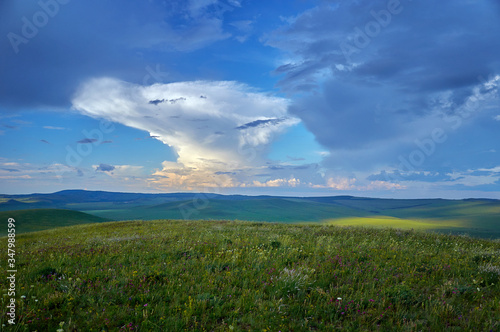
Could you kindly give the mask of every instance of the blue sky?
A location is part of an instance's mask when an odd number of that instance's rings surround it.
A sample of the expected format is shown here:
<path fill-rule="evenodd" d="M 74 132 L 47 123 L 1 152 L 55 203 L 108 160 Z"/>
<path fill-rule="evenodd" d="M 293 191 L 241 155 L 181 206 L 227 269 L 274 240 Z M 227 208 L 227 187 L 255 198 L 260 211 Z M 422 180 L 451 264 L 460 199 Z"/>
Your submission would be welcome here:
<path fill-rule="evenodd" d="M 24 2 L 7 0 L 0 3 L 0 193 L 51 192 L 66 189 L 80 189 L 139 192 L 175 192 L 186 191 L 248 194 L 301 195 L 347 195 L 403 198 L 426 197 L 460 198 L 471 197 L 500 198 L 500 38 L 500 4 L 494 0 L 427 0 L 291 1 L 209 0 L 149 1 L 47 0 Z"/>

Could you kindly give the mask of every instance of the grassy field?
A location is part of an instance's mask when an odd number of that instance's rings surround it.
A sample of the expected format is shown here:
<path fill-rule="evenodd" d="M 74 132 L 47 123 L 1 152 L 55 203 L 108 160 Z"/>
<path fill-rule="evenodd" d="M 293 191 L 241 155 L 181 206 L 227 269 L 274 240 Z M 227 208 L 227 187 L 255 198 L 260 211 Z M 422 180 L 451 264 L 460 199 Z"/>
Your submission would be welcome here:
<path fill-rule="evenodd" d="M 0 220 L 5 222 L 9 218 L 14 218 L 17 223 L 17 233 L 24 233 L 50 229 L 58 227 L 108 221 L 110 220 L 76 211 L 59 209 L 33 209 L 31 210 L 21 210 L 2 212 L 0 210 Z M 2 227 L 0 230 L 0 236 L 4 236 L 7 235 L 7 227 Z"/>
<path fill-rule="evenodd" d="M 295 331 L 441 331 L 445 329 L 471 331 L 498 331 L 500 327 L 500 242 L 403 230 L 226 221 L 160 221 L 111 222 L 69 227 L 19 235 L 16 244 L 18 323 L 12 331 Z M 0 324 L 7 324 L 5 312 L 8 298 L 4 295 L 1 306 Z M 7 289 L 6 271 L 0 272 L 0 287 Z M 6 250 L 0 250 L 0 261 L 7 262 Z M 7 238 L 1 238 L 0 247 L 7 248 Z"/>

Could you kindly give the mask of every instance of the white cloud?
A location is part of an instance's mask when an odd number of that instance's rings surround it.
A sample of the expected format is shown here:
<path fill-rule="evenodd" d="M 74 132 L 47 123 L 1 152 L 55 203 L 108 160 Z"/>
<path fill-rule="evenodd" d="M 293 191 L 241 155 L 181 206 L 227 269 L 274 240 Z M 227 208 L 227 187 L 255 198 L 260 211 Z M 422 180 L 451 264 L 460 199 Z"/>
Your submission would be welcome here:
<path fill-rule="evenodd" d="M 92 165 L 92 167 L 95 171 L 100 170 L 106 174 L 113 177 L 121 177 L 140 176 L 144 175 L 143 172 L 143 166 L 123 165 L 104 165 L 108 167 L 104 169 L 102 164 L 100 165 Z"/>
<path fill-rule="evenodd" d="M 355 188 L 356 178 L 338 177 L 336 178 L 328 178 L 326 184 L 327 185 L 316 185 L 312 184 L 311 186 L 314 188 L 328 188 L 338 190 L 350 190 Z"/>
<path fill-rule="evenodd" d="M 388 182 L 386 181 L 381 181 L 377 180 L 379 181 L 373 181 L 364 187 L 360 188 L 360 190 L 370 191 L 373 190 L 397 190 L 406 189 L 406 186 L 400 184 Z"/>
<path fill-rule="evenodd" d="M 495 175 L 491 174 L 487 175 L 477 175 L 469 174 L 473 171 L 469 171 L 465 172 L 455 172 L 446 174 L 451 178 L 451 184 L 456 185 L 456 184 L 463 185 L 469 187 L 494 184 L 500 180 L 500 175 Z M 488 171 L 495 172 L 494 169 L 487 170 L 483 169 L 484 171 Z M 450 182 L 446 183 L 444 184 L 450 184 Z"/>
<path fill-rule="evenodd" d="M 108 78 L 88 80 L 78 91 L 73 100 L 73 107 L 82 113 L 95 118 L 103 118 L 149 132 L 151 136 L 172 147 L 178 156 L 177 162 L 165 162 L 162 169 L 155 172 L 151 181 L 157 185 L 178 188 L 190 188 L 206 186 L 236 186 L 247 181 L 246 177 L 252 174 L 265 164 L 266 147 L 273 141 L 275 136 L 291 126 L 298 123 L 298 119 L 289 116 L 287 112 L 288 103 L 286 99 L 271 96 L 254 90 L 249 86 L 235 82 L 221 81 L 205 81 L 183 82 L 145 86 L 132 84 Z"/>
<path fill-rule="evenodd" d="M 13 176 L 8 176 L 0 175 L 0 179 L 5 180 L 13 180 L 26 179 L 30 179 L 33 178 L 29 175 Z"/>
<path fill-rule="evenodd" d="M 495 117 L 494 115 L 494 120 L 499 121 L 500 121 L 500 115 L 496 115 Z"/>
<path fill-rule="evenodd" d="M 399 190 L 406 189 L 406 186 L 399 184 L 386 181 L 382 181 L 378 180 L 369 182 L 365 184 L 358 184 L 357 178 L 351 177 L 329 177 L 325 185 L 318 185 L 310 184 L 311 187 L 316 188 L 325 188 L 337 190 L 342 191 L 376 191 Z"/>
<path fill-rule="evenodd" d="M 482 168 L 478 169 L 478 171 L 491 172 L 496 173 L 500 173 L 500 166 L 497 166 L 495 167 L 487 169 L 489 168 Z"/>
<path fill-rule="evenodd" d="M 253 182 L 251 186 L 256 187 L 296 187 L 300 185 L 301 183 L 300 179 L 292 178 L 288 179 L 276 179 L 265 181 L 267 182 L 253 181 Z"/>
<path fill-rule="evenodd" d="M 191 16 L 196 17 L 207 14 L 206 13 L 206 11 L 207 7 L 212 6 L 218 2 L 218 0 L 190 0 L 192 1 L 188 1 L 188 9 L 191 15 Z"/>

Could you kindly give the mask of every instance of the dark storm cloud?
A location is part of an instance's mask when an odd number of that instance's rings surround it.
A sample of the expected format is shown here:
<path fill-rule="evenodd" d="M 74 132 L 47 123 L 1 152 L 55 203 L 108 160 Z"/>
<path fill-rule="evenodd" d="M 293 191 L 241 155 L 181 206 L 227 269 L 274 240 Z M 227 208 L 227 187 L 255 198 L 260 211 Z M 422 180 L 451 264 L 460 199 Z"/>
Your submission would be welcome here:
<path fill-rule="evenodd" d="M 10 1 L 0 9 L 0 53 L 2 57 L 0 64 L 0 105 L 4 112 L 42 106 L 62 107 L 69 106 L 71 97 L 80 83 L 91 77 L 109 76 L 143 84 L 159 83 L 167 74 L 159 71 L 159 64 L 171 61 L 185 52 L 193 51 L 229 37 L 223 28 L 223 14 L 235 7 L 223 1 L 200 2 L 196 1 L 154 1 L 140 2 L 128 0 L 118 2 L 97 0 L 75 1 L 43 0 L 30 2 Z M 33 20 L 44 16 L 48 18 L 46 22 Z M 39 3 L 52 3 L 51 8 Z"/>
<path fill-rule="evenodd" d="M 483 81 L 500 73 L 500 43 L 497 35 L 500 30 L 500 14 L 495 1 L 457 1 L 362 0 L 358 1 L 322 1 L 320 5 L 291 19 L 291 23 L 267 36 L 267 44 L 291 53 L 293 60 L 277 68 L 276 73 L 282 75 L 278 86 L 290 94 L 314 91 L 309 97 L 299 98 L 291 107 L 291 112 L 303 120 L 307 128 L 314 133 L 319 143 L 331 149 L 358 149 L 381 146 L 384 142 L 401 139 L 407 136 L 419 137 L 425 125 L 430 125 L 427 117 L 438 112 L 453 114 L 473 95 L 475 88 L 481 85 Z"/>

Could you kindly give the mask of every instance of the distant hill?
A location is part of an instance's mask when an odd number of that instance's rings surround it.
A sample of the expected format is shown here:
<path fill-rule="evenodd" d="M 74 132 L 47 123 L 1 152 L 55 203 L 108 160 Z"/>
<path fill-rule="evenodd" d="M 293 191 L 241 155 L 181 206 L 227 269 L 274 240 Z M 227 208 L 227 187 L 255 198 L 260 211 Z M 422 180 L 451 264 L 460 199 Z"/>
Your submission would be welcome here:
<path fill-rule="evenodd" d="M 97 215 L 117 220 L 132 219 L 151 220 L 165 218 L 173 219 L 208 220 L 217 220 L 221 219 L 259 221 L 290 222 L 316 222 L 330 218 L 337 218 L 353 216 L 369 216 L 368 212 L 362 210 L 336 205 L 297 199 L 271 197 L 269 198 L 256 198 L 244 200 L 212 199 L 202 200 L 196 204 L 191 200 L 176 202 L 171 202 L 158 205 L 143 207 L 136 207 L 128 209 L 106 210 L 95 210 L 87 212 Z"/>
<path fill-rule="evenodd" d="M 57 209 L 32 209 L 30 210 L 19 210 L 4 212 L 6 211 L 0 212 L 0 220 L 6 225 L 7 218 L 14 218 L 16 221 L 16 233 L 24 233 L 50 229 L 60 227 L 68 226 L 91 223 L 96 223 L 110 221 L 107 219 L 77 211 Z M 2 227 L 0 230 L 0 236 L 4 236 L 7 235 L 7 227 Z"/>
<path fill-rule="evenodd" d="M 176 193 L 160 194 L 126 193 L 99 191 L 73 190 L 66 190 L 47 194 L 11 195 L 4 195 L 0 194 L 0 211 L 7 211 L 17 209 L 50 208 L 58 208 L 78 210 L 94 209 L 99 208 L 112 209 L 124 206 L 128 207 L 135 206 L 155 205 L 168 202 L 192 199 L 198 195 L 197 193 Z M 212 194 L 202 194 L 206 197 L 212 198 L 217 197 L 222 197 L 222 195 Z"/>
<path fill-rule="evenodd" d="M 352 225 L 368 225 L 374 227 L 393 227 L 407 229 L 423 229 L 443 232 L 466 233 L 475 236 L 489 238 L 500 238 L 500 200 L 486 199 L 449 200 L 443 199 L 385 199 L 344 196 L 310 197 L 255 196 L 188 193 L 150 194 L 76 190 L 67 190 L 49 194 L 15 195 L 0 195 L 0 211 L 47 208 L 79 211 L 110 220 L 144 220 L 167 219 L 196 220 L 240 220 L 297 223 L 312 222 L 347 226 Z"/>

